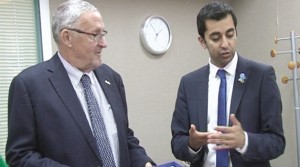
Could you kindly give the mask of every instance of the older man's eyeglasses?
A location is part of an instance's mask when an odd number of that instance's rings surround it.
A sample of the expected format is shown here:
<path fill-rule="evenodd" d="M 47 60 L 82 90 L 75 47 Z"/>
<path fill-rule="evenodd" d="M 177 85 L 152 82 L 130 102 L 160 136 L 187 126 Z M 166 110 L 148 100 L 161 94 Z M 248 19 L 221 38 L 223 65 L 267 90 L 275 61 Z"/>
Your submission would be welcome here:
<path fill-rule="evenodd" d="M 91 38 L 94 42 L 98 42 L 104 39 L 105 35 L 109 32 L 106 30 L 104 30 L 100 33 L 96 34 L 83 31 L 79 29 L 73 28 L 64 28 L 71 31 L 75 31 L 75 32 L 84 34 L 92 36 L 91 37 Z"/>

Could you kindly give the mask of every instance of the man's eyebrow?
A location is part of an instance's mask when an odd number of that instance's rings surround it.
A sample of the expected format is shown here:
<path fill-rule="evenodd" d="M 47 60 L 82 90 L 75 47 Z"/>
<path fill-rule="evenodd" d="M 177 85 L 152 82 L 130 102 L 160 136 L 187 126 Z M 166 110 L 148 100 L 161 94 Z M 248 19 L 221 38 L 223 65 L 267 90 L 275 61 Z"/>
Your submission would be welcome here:
<path fill-rule="evenodd" d="M 211 32 L 213 33 L 209 34 L 209 36 L 213 36 L 220 35 L 220 32 Z"/>
<path fill-rule="evenodd" d="M 231 28 L 226 31 L 226 32 L 230 32 L 235 31 L 235 28 Z"/>

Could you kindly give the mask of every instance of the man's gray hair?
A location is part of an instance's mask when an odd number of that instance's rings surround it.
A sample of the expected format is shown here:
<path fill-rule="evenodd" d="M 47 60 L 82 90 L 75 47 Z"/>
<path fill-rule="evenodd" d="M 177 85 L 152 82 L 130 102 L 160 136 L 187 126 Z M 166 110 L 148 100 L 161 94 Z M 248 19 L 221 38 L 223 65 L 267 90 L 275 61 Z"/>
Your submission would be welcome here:
<path fill-rule="evenodd" d="M 59 35 L 61 31 L 65 28 L 73 28 L 74 22 L 75 24 L 77 20 L 83 13 L 88 12 L 98 12 L 100 13 L 97 8 L 88 2 L 80 0 L 70 0 L 61 4 L 57 9 L 53 16 L 52 21 L 52 34 L 55 41 L 57 44 L 59 41 Z"/>

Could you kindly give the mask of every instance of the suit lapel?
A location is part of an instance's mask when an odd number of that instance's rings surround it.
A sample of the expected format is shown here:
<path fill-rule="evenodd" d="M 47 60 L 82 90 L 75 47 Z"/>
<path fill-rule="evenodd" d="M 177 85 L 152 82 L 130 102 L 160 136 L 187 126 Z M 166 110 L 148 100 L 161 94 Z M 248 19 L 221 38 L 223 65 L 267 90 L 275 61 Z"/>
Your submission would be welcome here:
<path fill-rule="evenodd" d="M 248 80 L 250 76 L 250 72 L 248 68 L 247 69 L 247 64 L 245 59 L 239 56 L 237 66 L 234 82 L 233 90 L 232 95 L 230 111 L 231 114 L 236 114 L 238 107 L 242 98 L 242 96 L 247 84 L 247 80 Z M 242 75 L 244 74 L 246 78 L 244 79 L 242 79 L 241 75 Z"/>
<path fill-rule="evenodd" d="M 112 90 L 114 88 L 116 83 L 115 82 L 112 78 L 107 75 L 106 75 L 105 71 L 101 69 L 101 66 L 100 69 L 98 69 L 94 71 L 99 83 L 100 83 L 102 89 L 110 105 L 113 101 L 114 103 L 116 100 Z"/>
<path fill-rule="evenodd" d="M 197 95 L 194 97 L 198 97 L 200 98 L 196 101 L 200 102 L 198 104 L 197 114 L 198 112 L 197 120 L 199 117 L 199 127 L 201 131 L 207 131 L 207 125 L 208 99 L 208 84 L 209 70 L 209 66 L 207 65 L 199 71 L 197 78 L 198 82 L 196 82 L 197 91 Z"/>
<path fill-rule="evenodd" d="M 104 93 L 106 98 L 112 109 L 113 114 L 117 127 L 118 133 L 122 132 L 121 128 L 120 130 L 119 122 L 120 122 L 122 118 L 121 119 L 122 113 L 121 115 L 123 109 L 120 107 L 122 107 L 121 100 L 117 98 L 121 96 L 115 94 L 116 90 L 112 90 L 114 89 L 118 88 L 117 87 L 115 80 L 105 72 L 105 68 L 104 70 L 103 67 L 100 66 L 100 68 L 94 71 L 99 83 L 100 83 L 102 89 Z"/>
<path fill-rule="evenodd" d="M 60 98 L 70 114 L 85 137 L 88 143 L 90 144 L 91 148 L 100 159 L 100 156 L 98 152 L 96 142 L 94 138 L 91 130 L 85 115 L 80 102 L 74 89 L 66 71 L 57 54 L 49 61 L 49 66 L 48 70 L 53 74 L 49 76 L 49 79 L 57 93 Z"/>
<path fill-rule="evenodd" d="M 115 121 L 118 135 L 119 145 L 119 152 L 121 153 L 122 152 L 123 153 L 128 151 L 127 140 L 125 137 L 127 136 L 127 132 L 124 128 L 123 124 L 124 122 L 124 118 L 128 116 L 124 114 L 126 109 L 123 108 L 122 100 L 126 100 L 121 98 L 120 94 L 116 94 L 117 90 L 119 87 L 116 82 L 112 75 L 108 75 L 110 74 L 104 66 L 106 65 L 101 65 L 98 69 L 94 71 L 107 100 L 111 107 Z M 128 157 L 126 154 L 119 154 L 120 162 L 124 164 L 129 163 Z"/>

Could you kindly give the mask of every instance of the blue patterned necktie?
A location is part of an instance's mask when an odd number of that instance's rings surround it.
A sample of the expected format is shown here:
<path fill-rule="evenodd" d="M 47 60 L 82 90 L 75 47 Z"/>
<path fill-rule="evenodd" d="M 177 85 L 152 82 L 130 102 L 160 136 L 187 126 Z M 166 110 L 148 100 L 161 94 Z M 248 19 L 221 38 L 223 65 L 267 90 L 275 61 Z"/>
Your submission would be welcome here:
<path fill-rule="evenodd" d="M 217 74 L 220 78 L 221 80 L 219 89 L 218 102 L 218 126 L 226 126 L 227 119 L 225 118 L 227 117 L 226 110 L 226 71 L 222 69 L 221 69 L 219 70 L 218 70 Z M 216 167 L 228 167 L 228 161 L 229 163 L 228 155 L 228 151 L 227 149 L 225 150 L 217 150 L 216 153 Z"/>
<path fill-rule="evenodd" d="M 84 74 L 81 79 L 81 81 L 84 91 L 85 98 L 87 103 L 88 109 L 90 116 L 93 132 L 94 136 L 96 140 L 98 149 L 101 157 L 102 159 L 103 167 L 115 167 L 115 164 L 112 151 L 110 146 L 109 141 L 106 130 L 102 115 L 101 114 L 99 106 L 91 88 L 91 81 L 88 75 Z"/>

